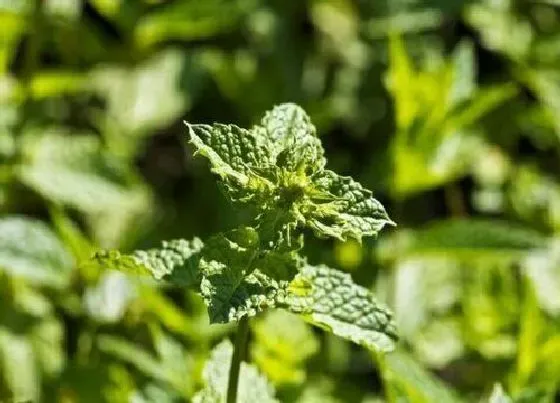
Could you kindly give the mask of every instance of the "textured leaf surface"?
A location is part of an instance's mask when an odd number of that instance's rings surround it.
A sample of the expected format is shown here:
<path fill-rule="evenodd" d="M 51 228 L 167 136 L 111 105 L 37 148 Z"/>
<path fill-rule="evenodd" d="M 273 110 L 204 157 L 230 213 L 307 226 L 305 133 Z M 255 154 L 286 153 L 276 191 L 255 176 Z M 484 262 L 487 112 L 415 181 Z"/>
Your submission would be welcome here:
<path fill-rule="evenodd" d="M 199 253 L 203 247 L 203 243 L 198 237 L 190 241 L 182 239 L 163 242 L 161 247 L 152 249 L 146 251 L 140 250 L 135 251 L 131 254 L 123 254 L 114 250 L 96 252 L 91 261 L 85 264 L 92 264 L 103 269 L 108 269 L 137 274 L 150 274 L 156 279 L 163 279 L 180 286 L 191 286 L 196 284 L 199 280 L 198 267 Z"/>
<path fill-rule="evenodd" d="M 231 343 L 226 340 L 217 345 L 213 351 L 209 360 L 206 364 L 203 373 L 203 379 L 206 384 L 205 388 L 196 394 L 192 401 L 195 403 L 225 403 L 229 376 L 229 370 L 233 353 L 233 347 Z M 241 365 L 238 388 L 237 402 L 242 403 L 275 403 L 279 402 L 274 398 L 274 390 L 263 376 L 258 371 L 255 367 L 242 361 Z"/>
<path fill-rule="evenodd" d="M 283 302 L 288 281 L 296 274 L 298 261 L 289 254 L 284 255 L 273 252 L 263 254 L 259 252 L 259 241 L 257 232 L 251 228 L 244 228 L 224 234 L 220 234 L 208 240 L 203 257 L 200 262 L 200 269 L 203 276 L 201 284 L 201 291 L 209 310 L 211 323 L 220 323 L 238 320 L 245 315 L 253 316 L 258 312 Z M 274 277 L 270 275 L 274 270 Z"/>
<path fill-rule="evenodd" d="M 67 283 L 73 264 L 72 257 L 59 240 L 43 222 L 20 217 L 8 217 L 0 219 L 0 268 L 15 276 L 23 277 L 33 282 L 54 286 L 62 286 Z"/>
<path fill-rule="evenodd" d="M 259 136 L 253 131 L 246 130 L 233 125 L 213 124 L 215 125 L 188 125 L 192 144 L 196 147 L 198 153 L 208 158 L 213 172 L 220 176 L 234 199 L 238 199 L 251 196 L 248 190 L 257 188 L 259 182 L 265 184 L 264 180 L 259 178 L 253 173 L 252 168 L 270 165 L 270 151 L 266 148 L 265 139 Z"/>
<path fill-rule="evenodd" d="M 372 350 L 381 351 L 392 351 L 397 338 L 396 329 L 392 314 L 385 306 L 377 302 L 369 290 L 354 283 L 349 275 L 325 266 L 306 266 L 291 284 L 288 290 L 287 305 L 288 309 L 305 317 L 308 321 L 337 335 Z"/>
<path fill-rule="evenodd" d="M 365 189 L 351 178 L 340 176 L 328 169 L 315 176 L 313 180 L 322 199 L 306 208 L 310 211 L 306 215 L 307 223 L 319 236 L 328 236 L 344 240 L 349 237 L 360 240 L 364 236 L 374 236 L 387 224 L 394 225 L 393 221 L 390 220 L 383 206 L 373 197 L 371 192 Z"/>
<path fill-rule="evenodd" d="M 325 169 L 326 161 L 323 148 L 309 117 L 302 108 L 294 104 L 288 103 L 276 106 L 264 116 L 260 124 L 247 131 L 233 125 L 188 125 L 192 142 L 200 153 L 209 159 L 213 172 L 219 175 L 232 199 L 245 201 L 252 200 L 260 213 L 258 221 L 266 248 L 285 248 L 298 249 L 301 245 L 298 227 L 307 226 L 313 229 L 317 235 L 345 240 L 350 237 L 360 240 L 364 236 L 375 236 L 386 224 L 393 224 L 382 205 L 372 197 L 372 193 L 350 178 L 340 176 L 333 172 Z"/>
<path fill-rule="evenodd" d="M 323 148 L 319 139 L 316 135 L 316 130 L 309 117 L 303 109 L 297 105 L 292 103 L 286 103 L 277 106 L 267 113 L 262 120 L 261 125 L 264 130 L 275 163 L 289 171 L 294 172 L 302 169 L 309 173 L 321 170 L 325 166 L 326 162 Z"/>

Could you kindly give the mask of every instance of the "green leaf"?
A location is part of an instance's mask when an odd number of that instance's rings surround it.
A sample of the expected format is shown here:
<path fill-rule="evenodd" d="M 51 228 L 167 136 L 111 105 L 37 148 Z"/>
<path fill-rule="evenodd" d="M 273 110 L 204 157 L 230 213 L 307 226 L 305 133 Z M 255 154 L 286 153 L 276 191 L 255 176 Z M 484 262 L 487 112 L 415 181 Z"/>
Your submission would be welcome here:
<path fill-rule="evenodd" d="M 292 312 L 300 314 L 311 323 L 346 339 L 375 351 L 390 351 L 394 349 L 397 338 L 396 329 L 392 314 L 385 306 L 377 302 L 369 290 L 354 283 L 348 274 L 323 266 L 305 266 L 300 273 L 290 284 L 286 301 L 287 308 Z"/>
<path fill-rule="evenodd" d="M 505 392 L 500 384 L 495 384 L 493 388 L 492 393 L 488 401 L 488 403 L 513 403 L 513 401 Z"/>
<path fill-rule="evenodd" d="M 193 399 L 193 403 L 225 403 L 229 376 L 229 370 L 233 353 L 233 346 L 227 339 L 216 346 L 213 351 L 209 360 L 206 364 L 203 371 L 203 379 L 206 385 L 205 388 L 196 394 Z M 258 371 L 255 367 L 243 361 L 241 364 L 237 397 L 237 403 L 275 403 L 279 402 L 274 398 L 274 389 L 270 386 L 268 382 Z"/>
<path fill-rule="evenodd" d="M 103 269 L 115 270 L 135 274 L 150 274 L 157 280 L 162 279 L 176 285 L 188 287 L 195 285 L 200 281 L 198 269 L 198 261 L 200 257 L 200 252 L 204 245 L 200 239 L 195 238 L 190 241 L 182 239 L 162 242 L 162 247 L 146 250 L 138 250 L 128 254 L 123 254 L 115 250 L 103 250 L 95 253 L 91 260 L 85 263 Z"/>
<path fill-rule="evenodd" d="M 202 274 L 201 293 L 208 307 L 211 323 L 223 323 L 239 319 L 245 315 L 254 316 L 256 313 L 275 306 L 283 301 L 288 283 L 296 274 L 299 261 L 294 254 L 289 253 L 265 252 L 259 250 L 259 239 L 256 230 L 249 228 L 243 228 L 223 234 L 219 234 L 208 240 L 207 244 L 200 262 L 200 269 Z"/>
<path fill-rule="evenodd" d="M 443 403 L 459 403 L 461 400 L 454 391 L 425 369 L 417 362 L 408 355 L 401 352 L 396 352 L 383 356 L 377 356 L 382 370 L 382 374 L 386 387 L 388 399 L 390 403 L 402 402 L 413 403 L 430 403 L 434 402 Z"/>
<path fill-rule="evenodd" d="M 136 42 L 143 47 L 153 46 L 159 43 L 178 40 L 185 41 L 208 38 L 220 34 L 226 33 L 235 28 L 252 3 L 246 0 L 231 2 L 224 0 L 207 0 L 203 2 L 195 1 L 185 1 L 177 3 L 162 4 L 157 10 L 149 13 L 136 24 L 134 32 Z"/>
<path fill-rule="evenodd" d="M 294 172 L 302 170 L 309 174 L 322 170 L 326 163 L 324 152 L 321 142 L 316 135 L 316 130 L 309 117 L 303 109 L 294 103 L 285 103 L 275 107 L 265 115 L 261 122 L 261 126 L 264 130 L 263 134 L 266 138 L 276 164 L 290 172 Z"/>
<path fill-rule="evenodd" d="M 407 233 L 403 232 L 395 239 L 381 247 L 387 255 L 402 258 L 405 254 L 409 257 L 414 256 L 436 256 L 463 259 L 517 259 L 531 251 L 546 246 L 546 240 L 541 233 L 528 228 L 504 221 L 483 219 L 452 219 L 431 224 L 425 228 Z"/>
<path fill-rule="evenodd" d="M 264 116 L 260 125 L 247 130 L 231 125 L 188 125 L 192 142 L 200 153 L 209 159 L 212 171 L 218 174 L 233 200 L 254 201 L 258 209 L 259 229 L 262 233 L 264 246 L 269 249 L 300 249 L 301 243 L 297 229 L 298 225 L 308 225 L 320 236 L 329 236 L 344 240 L 350 237 L 360 240 L 364 236 L 374 236 L 387 224 L 394 224 L 388 217 L 382 205 L 372 197 L 372 193 L 348 177 L 343 177 L 324 169 L 326 162 L 323 148 L 310 119 L 303 109 L 294 104 L 286 103 L 275 107 Z"/>
<path fill-rule="evenodd" d="M 95 214 L 107 214 L 118 209 L 121 216 L 126 212 L 139 211 L 145 208 L 148 199 L 146 191 L 139 183 L 134 174 L 103 150 L 99 138 L 88 135 L 68 135 L 58 132 L 51 132 L 36 138 L 37 134 L 29 133 L 28 141 L 23 144 L 27 155 L 27 163 L 21 167 L 20 174 L 21 181 L 50 201 L 70 206 L 86 213 Z"/>
<path fill-rule="evenodd" d="M 211 126 L 207 125 L 190 125 L 185 122 L 189 129 L 191 142 L 197 150 L 195 154 L 200 154 L 208 158 L 212 171 L 220 177 L 233 199 L 244 199 L 253 197 L 250 191 L 257 192 L 273 186 L 254 173 L 253 169 L 258 167 L 269 166 L 272 162 L 270 158 L 270 152 L 267 148 L 266 139 L 258 135 L 254 132 L 231 125 L 215 124 Z"/>
<path fill-rule="evenodd" d="M 0 326 L 0 383 L 7 385 L 11 395 L 6 396 L 2 395 L 2 400 L 6 397 L 11 398 L 7 401 L 22 402 L 31 402 L 40 401 L 40 384 L 41 374 L 37 365 L 35 356 L 31 342 L 26 337 L 17 335 Z"/>
<path fill-rule="evenodd" d="M 396 225 L 389 217 L 384 208 L 372 195 L 371 191 L 365 189 L 351 178 L 340 176 L 328 169 L 319 173 L 313 177 L 315 196 L 311 193 L 309 201 L 301 207 L 302 213 L 306 220 L 306 224 L 319 236 L 330 236 L 344 241 L 351 237 L 360 240 L 364 236 L 376 236 L 385 225 Z"/>
<path fill-rule="evenodd" d="M 311 328 L 299 317 L 284 310 L 270 310 L 251 324 L 255 340 L 251 343 L 251 358 L 259 368 L 275 385 L 286 384 L 298 385 L 303 383 L 306 379 L 305 363 L 308 358 L 317 353 L 319 346 L 318 341 Z"/>
<path fill-rule="evenodd" d="M 96 339 L 99 349 L 105 353 L 113 356 L 131 365 L 147 376 L 151 378 L 165 383 L 175 390 L 179 392 L 184 396 L 190 396 L 193 391 L 193 382 L 191 382 L 193 369 L 193 360 L 180 343 L 163 333 L 160 329 L 155 328 L 153 332 L 154 340 L 154 346 L 157 353 L 157 357 L 143 348 L 122 338 L 109 335 L 98 335 Z"/>
<path fill-rule="evenodd" d="M 72 257 L 61 242 L 45 224 L 39 221 L 21 217 L 14 216 L 0 219 L 0 268 L 12 275 L 18 277 L 22 277 L 34 283 L 58 287 L 62 287 L 68 282 L 73 266 Z"/>

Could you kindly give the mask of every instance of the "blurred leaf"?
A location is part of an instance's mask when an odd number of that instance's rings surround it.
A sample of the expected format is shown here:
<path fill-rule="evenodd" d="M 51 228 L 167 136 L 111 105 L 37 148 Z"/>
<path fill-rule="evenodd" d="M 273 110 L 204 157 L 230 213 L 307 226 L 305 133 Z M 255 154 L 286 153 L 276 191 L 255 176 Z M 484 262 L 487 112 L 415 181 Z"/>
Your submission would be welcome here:
<path fill-rule="evenodd" d="M 102 127 L 113 151 L 126 155 L 137 149 L 137 139 L 145 135 L 148 131 L 167 124 L 178 117 L 190 103 L 190 94 L 184 94 L 181 90 L 181 74 L 186 65 L 186 59 L 184 54 L 176 50 L 167 50 L 155 55 L 132 70 L 119 66 L 102 66 L 92 72 L 91 77 L 91 87 L 105 97 L 107 104 L 107 110 L 102 116 L 104 120 L 97 123 Z"/>
<path fill-rule="evenodd" d="M 488 401 L 488 403 L 513 403 L 513 401 L 504 391 L 501 385 L 499 384 L 495 384 L 491 395 Z"/>
<path fill-rule="evenodd" d="M 224 0 L 206 0 L 202 2 L 194 0 L 187 0 L 180 2 L 170 3 L 161 7 L 158 11 L 150 13 L 141 19 L 135 30 L 135 40 L 140 47 L 152 46 L 162 42 L 173 40 L 194 40 L 213 36 L 231 31 L 240 21 L 247 9 L 251 7 L 252 1 L 243 0 L 232 3 Z"/>
<path fill-rule="evenodd" d="M 59 96 L 73 94 L 81 92 L 87 88 L 87 77 L 84 75 L 76 72 L 66 71 L 43 71 L 43 72 L 36 74 L 32 79 L 29 85 L 29 89 L 31 96 L 37 99 L 41 99 L 54 96 Z"/>
<path fill-rule="evenodd" d="M 454 219 L 430 224 L 423 229 L 411 231 L 407 234 L 402 232 L 393 241 L 382 246 L 381 253 L 387 256 L 399 257 L 405 254 L 409 257 L 416 256 L 426 257 L 430 256 L 471 261 L 475 259 L 484 259 L 498 261 L 509 261 L 518 259 L 526 255 L 530 251 L 545 247 L 547 242 L 546 238 L 539 232 L 519 225 L 498 220 L 476 219 Z"/>
<path fill-rule="evenodd" d="M 165 383 L 181 394 L 182 396 L 187 397 L 192 394 L 194 385 L 192 381 L 193 364 L 192 359 L 181 344 L 169 336 L 162 332 L 157 328 L 152 327 L 152 333 L 154 340 L 154 346 L 158 356 L 156 356 L 148 352 L 138 345 L 134 344 L 119 337 L 107 335 L 101 335 L 97 337 L 97 342 L 100 350 L 134 366 L 140 372 L 151 378 Z"/>
<path fill-rule="evenodd" d="M 229 376 L 229 372 L 233 351 L 233 347 L 231 343 L 226 340 L 217 345 L 211 354 L 209 361 L 207 362 L 203 371 L 203 379 L 206 385 L 204 389 L 198 392 L 194 397 L 193 403 L 225 403 Z M 256 368 L 250 364 L 243 362 L 241 364 L 237 396 L 237 401 L 241 403 L 272 403 L 277 401 L 274 397 L 274 390 Z"/>
<path fill-rule="evenodd" d="M 319 347 L 317 339 L 306 324 L 296 316 L 282 310 L 274 310 L 266 313 L 264 317 L 254 322 L 252 327 L 255 339 L 252 345 L 252 357 L 255 363 L 268 379 L 276 385 L 287 384 L 301 384 L 306 380 L 305 362 L 309 357 L 316 353 Z"/>
<path fill-rule="evenodd" d="M 0 380 L 4 382 L 8 387 L 9 393 L 7 397 L 16 401 L 40 401 L 40 388 L 41 374 L 35 360 L 35 357 L 31 343 L 26 337 L 14 334 L 7 329 L 0 327 Z"/>
<path fill-rule="evenodd" d="M 84 305 L 87 312 L 91 317 L 100 322 L 105 323 L 113 323 L 121 320 L 129 304 L 135 293 L 135 288 L 129 279 L 122 273 L 114 272 L 104 272 L 101 276 L 98 284 L 85 290 L 84 297 Z"/>
<path fill-rule="evenodd" d="M 128 170 L 103 150 L 98 138 L 92 136 L 80 135 L 68 136 L 56 131 L 42 135 L 38 138 L 30 137 L 26 151 L 29 160 L 19 169 L 22 181 L 48 199 L 56 203 L 62 203 L 91 214 L 103 214 L 113 210 L 120 209 L 122 214 L 124 209 L 135 211 L 142 209 L 147 202 L 146 192 Z"/>
<path fill-rule="evenodd" d="M 36 284 L 57 287 L 63 287 L 68 283 L 73 265 L 72 257 L 62 244 L 44 223 L 23 217 L 12 216 L 0 219 L 0 267 L 15 277 L 22 277 Z"/>
<path fill-rule="evenodd" d="M 409 356 L 401 352 L 395 352 L 380 358 L 381 362 L 382 374 L 387 390 L 387 398 L 390 403 L 402 402 L 411 403 L 427 403 L 431 402 L 452 403 L 456 403 L 461 402 L 456 393 L 423 368 Z"/>

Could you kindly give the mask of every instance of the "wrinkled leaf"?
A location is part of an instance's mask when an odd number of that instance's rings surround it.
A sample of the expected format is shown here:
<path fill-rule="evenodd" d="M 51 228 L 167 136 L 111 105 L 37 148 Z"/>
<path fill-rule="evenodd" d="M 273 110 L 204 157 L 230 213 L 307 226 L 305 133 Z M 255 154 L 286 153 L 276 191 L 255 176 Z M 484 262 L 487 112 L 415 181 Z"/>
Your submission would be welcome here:
<path fill-rule="evenodd" d="M 349 275 L 325 266 L 306 266 L 291 284 L 288 289 L 287 308 L 293 312 L 301 315 L 311 323 L 337 335 L 374 351 L 390 351 L 394 349 L 397 338 L 396 328 L 391 312 L 376 300 L 369 290 L 354 283 Z"/>
<path fill-rule="evenodd" d="M 151 274 L 156 280 L 163 279 L 173 284 L 189 287 L 197 284 L 199 277 L 198 267 L 199 253 L 204 245 L 200 239 L 196 238 L 190 241 L 182 239 L 162 242 L 162 247 L 146 250 L 138 250 L 128 254 L 122 254 L 116 250 L 98 251 L 86 265 L 94 265 L 102 269 L 107 269 L 136 274 Z"/>

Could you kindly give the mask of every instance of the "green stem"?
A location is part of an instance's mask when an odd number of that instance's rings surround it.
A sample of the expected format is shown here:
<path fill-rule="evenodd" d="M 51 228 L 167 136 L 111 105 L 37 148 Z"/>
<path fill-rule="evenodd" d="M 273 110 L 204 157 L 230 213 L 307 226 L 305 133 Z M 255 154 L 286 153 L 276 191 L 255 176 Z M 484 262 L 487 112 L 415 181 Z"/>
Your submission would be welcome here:
<path fill-rule="evenodd" d="M 237 403 L 237 396 L 241 361 L 245 360 L 249 327 L 249 321 L 247 316 L 244 316 L 239 322 L 237 332 L 235 345 L 232 359 L 229 374 L 229 378 L 227 394 L 227 403 Z"/>

